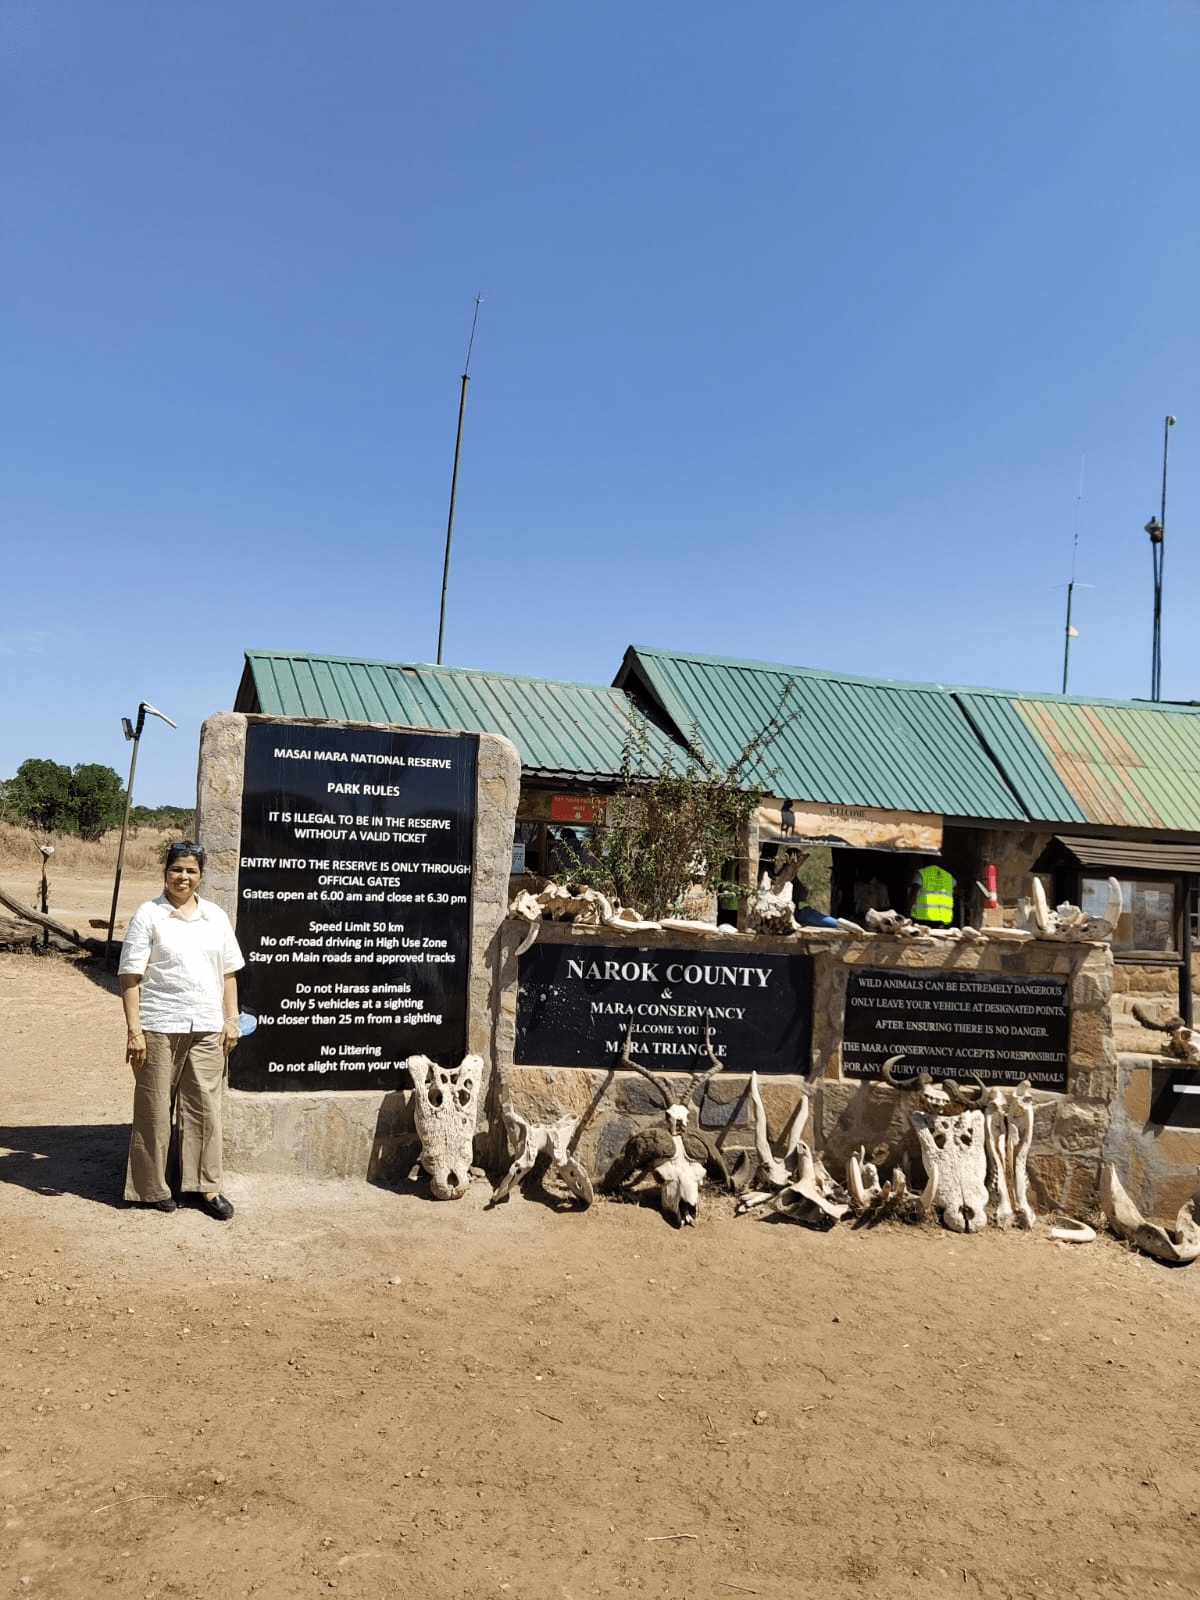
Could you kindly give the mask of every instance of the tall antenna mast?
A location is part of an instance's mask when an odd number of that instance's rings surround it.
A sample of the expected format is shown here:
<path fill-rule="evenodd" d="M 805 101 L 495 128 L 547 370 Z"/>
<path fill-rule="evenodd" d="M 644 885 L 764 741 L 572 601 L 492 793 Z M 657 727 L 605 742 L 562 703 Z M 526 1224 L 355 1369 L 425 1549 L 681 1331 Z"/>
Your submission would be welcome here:
<path fill-rule="evenodd" d="M 1161 627 L 1163 560 L 1165 552 L 1165 536 L 1167 473 L 1170 430 L 1176 423 L 1176 416 L 1169 415 L 1165 418 L 1164 431 L 1162 488 L 1160 516 L 1151 520 L 1144 529 L 1150 537 L 1152 548 L 1154 599 L 1151 700 L 1156 702 L 1161 699 Z"/>
<path fill-rule="evenodd" d="M 461 382 L 461 390 L 446 539 L 436 662 L 442 665 L 446 605 L 457 482 L 461 450 L 468 383 L 469 364 L 479 309 L 483 298 L 477 294 L 468 349 Z"/>
<path fill-rule="evenodd" d="M 1067 588 L 1067 599 L 1063 664 L 1062 693 L 1067 694 L 1069 654 L 1071 638 L 1077 635 L 1071 624 L 1072 603 L 1079 537 L 1079 527 L 1083 489 L 1085 456 L 1081 456 L 1079 484 L 1076 506 L 1071 575 Z"/>

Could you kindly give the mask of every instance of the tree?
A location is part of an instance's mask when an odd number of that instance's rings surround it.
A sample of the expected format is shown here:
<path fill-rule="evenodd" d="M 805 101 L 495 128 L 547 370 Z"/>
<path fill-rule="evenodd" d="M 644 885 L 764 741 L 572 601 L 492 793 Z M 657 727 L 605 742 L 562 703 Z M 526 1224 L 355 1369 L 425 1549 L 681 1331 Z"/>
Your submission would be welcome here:
<path fill-rule="evenodd" d="M 70 791 L 75 823 L 79 833 L 85 840 L 97 840 L 109 829 L 119 826 L 123 817 L 125 795 L 119 775 L 110 767 L 92 763 L 76 765 L 71 776 Z"/>
<path fill-rule="evenodd" d="M 161 804 L 156 806 L 134 805 L 131 811 L 131 823 L 136 827 L 153 827 L 161 830 L 170 829 L 179 830 L 184 837 L 194 837 L 194 809 L 190 807 Z"/>
<path fill-rule="evenodd" d="M 112 768 L 95 763 L 77 764 L 74 769 L 47 759 L 31 758 L 22 763 L 15 777 L 6 786 L 4 804 L 7 817 L 44 833 L 77 833 L 87 840 L 98 840 L 106 830 L 121 824 L 125 797 L 120 778 Z"/>
<path fill-rule="evenodd" d="M 749 778 L 763 750 L 789 719 L 783 712 L 792 685 L 787 685 L 770 724 L 746 745 L 727 767 L 720 767 L 704 750 L 695 727 L 680 767 L 670 750 L 652 770 L 649 723 L 634 706 L 623 752 L 620 786 L 606 803 L 606 822 L 589 848 L 573 852 L 564 870 L 554 874 L 560 881 L 584 883 L 653 919 L 678 913 L 689 891 L 744 890 L 725 869 L 740 856 L 746 827 L 763 797 L 762 784 Z"/>
<path fill-rule="evenodd" d="M 69 831 L 73 816 L 71 793 L 72 772 L 70 768 L 48 759 L 30 758 L 22 763 L 6 790 L 6 809 L 14 820 L 28 824 L 44 832 Z"/>

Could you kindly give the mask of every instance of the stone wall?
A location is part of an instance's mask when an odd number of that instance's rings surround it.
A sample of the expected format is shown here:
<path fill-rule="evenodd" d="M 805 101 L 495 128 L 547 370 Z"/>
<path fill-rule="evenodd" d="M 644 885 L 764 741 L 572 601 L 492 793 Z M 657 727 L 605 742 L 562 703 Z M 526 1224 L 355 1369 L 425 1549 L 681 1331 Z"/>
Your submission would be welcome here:
<path fill-rule="evenodd" d="M 1153 1069 L 1177 1064 L 1158 1056 L 1122 1053 L 1119 1058 L 1117 1086 L 1103 1149 L 1103 1160 L 1113 1162 L 1132 1201 L 1144 1213 L 1173 1226 L 1178 1209 L 1197 1192 L 1197 1171 L 1200 1164 L 1200 1130 L 1165 1127 L 1150 1121 Z"/>
<path fill-rule="evenodd" d="M 1132 968 L 1114 968 L 1108 946 L 1044 941 L 952 942 L 812 931 L 789 939 L 739 936 L 737 950 L 811 954 L 814 964 L 812 1056 L 796 1074 L 759 1079 L 770 1135 L 778 1149 L 806 1093 L 812 1117 L 806 1135 L 840 1178 L 850 1151 L 862 1144 L 880 1167 L 903 1164 L 916 1175 L 921 1169 L 903 1095 L 885 1084 L 844 1078 L 840 1054 L 849 977 L 863 968 L 1059 976 L 1067 981 L 1071 1016 L 1067 1092 L 1037 1109 L 1029 1175 L 1038 1211 L 1085 1213 L 1094 1206 L 1101 1161 L 1114 1161 L 1134 1200 L 1145 1212 L 1169 1217 L 1193 1190 L 1200 1134 L 1154 1128 L 1148 1121 L 1151 1056 L 1118 1056 L 1113 1040 L 1114 976 L 1120 1013 Z M 649 1085 L 637 1075 L 556 1065 L 514 1066 L 519 946 L 530 934 L 529 924 L 505 920 L 520 771 L 515 748 L 498 736 L 480 737 L 467 1044 L 485 1060 L 475 1159 L 499 1175 L 510 1160 L 499 1108 L 506 1098 L 525 1114 L 543 1121 L 568 1111 L 580 1119 L 575 1150 L 595 1179 L 602 1179 L 632 1133 L 654 1123 L 662 1114 Z M 226 1094 L 226 1163 L 230 1170 L 398 1181 L 419 1154 L 407 1090 Z M 198 785 L 198 833 L 208 853 L 207 891 L 236 921 L 243 761 L 248 721 L 293 721 L 219 712 L 203 724 Z M 711 1081 L 699 1112 L 700 1124 L 726 1153 L 754 1148 L 748 1062 L 733 1062 Z M 731 950 L 727 937 L 582 932 L 551 922 L 537 931 L 544 942 L 670 947 L 702 954 Z M 1028 864 L 1048 837 L 1033 832 L 996 835 L 1001 897 L 1009 902 L 1027 890 Z M 687 1073 L 665 1074 L 678 1093 L 687 1089 Z"/>
<path fill-rule="evenodd" d="M 407 1172 L 419 1152 L 407 1091 L 334 1090 L 279 1093 L 251 1093 L 228 1089 L 224 1100 L 225 1164 L 232 1171 L 393 1180 Z M 480 1100 L 485 1109 L 479 1128 L 479 1150 L 502 1158 L 503 1128 L 494 1134 L 488 1119 L 494 1019 L 499 1010 L 497 944 L 506 909 L 515 815 L 520 785 L 520 763 L 514 746 L 500 735 L 479 735 L 466 1048 L 484 1057 L 486 1074 Z M 198 836 L 208 854 L 205 892 L 237 922 L 243 772 L 247 725 L 252 722 L 388 729 L 389 725 L 270 717 L 224 712 L 209 717 L 202 727 L 197 788 Z"/>
<path fill-rule="evenodd" d="M 737 939 L 738 954 L 759 950 L 810 954 L 814 957 L 813 1053 L 808 1074 L 761 1076 L 760 1087 L 773 1143 L 783 1139 L 804 1092 L 809 1094 L 812 1120 L 808 1134 L 836 1177 L 843 1177 L 848 1154 L 861 1143 L 878 1165 L 921 1171 L 904 1097 L 886 1084 L 842 1078 L 841 1053 L 848 976 L 861 968 L 1057 976 L 1066 980 L 1071 1019 L 1067 1094 L 1037 1109 L 1030 1167 L 1031 1184 L 1038 1210 L 1088 1210 L 1093 1204 L 1119 1069 L 1110 1022 L 1112 959 L 1108 945 L 1031 941 L 946 942 L 869 934 L 859 938 L 814 932 L 786 939 L 759 936 Z M 594 1177 L 602 1177 L 632 1134 L 662 1115 L 647 1086 L 638 1076 L 550 1064 L 514 1065 L 518 948 L 528 925 L 513 923 L 503 928 L 495 1050 L 498 1083 L 520 1111 L 546 1121 L 568 1111 L 582 1119 L 575 1150 Z M 754 1147 L 754 1127 L 747 1079 L 754 1062 L 736 1063 L 710 1081 L 698 1121 L 725 1153 Z M 728 939 L 644 934 L 620 935 L 604 928 L 602 942 L 637 949 L 671 947 L 714 953 L 731 950 Z M 585 943 L 598 935 L 551 924 L 539 932 L 544 941 Z M 678 1094 L 686 1090 L 688 1074 L 665 1074 Z"/>

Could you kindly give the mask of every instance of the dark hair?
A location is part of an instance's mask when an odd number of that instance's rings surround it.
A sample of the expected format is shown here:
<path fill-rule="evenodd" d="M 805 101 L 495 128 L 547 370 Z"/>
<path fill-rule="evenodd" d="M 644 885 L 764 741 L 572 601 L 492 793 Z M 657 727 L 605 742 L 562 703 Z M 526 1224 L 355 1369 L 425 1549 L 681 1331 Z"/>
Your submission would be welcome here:
<path fill-rule="evenodd" d="M 166 853 L 164 861 L 164 873 L 179 859 L 189 857 L 195 858 L 203 875 L 205 864 L 205 851 L 191 840 L 182 840 L 171 844 Z"/>

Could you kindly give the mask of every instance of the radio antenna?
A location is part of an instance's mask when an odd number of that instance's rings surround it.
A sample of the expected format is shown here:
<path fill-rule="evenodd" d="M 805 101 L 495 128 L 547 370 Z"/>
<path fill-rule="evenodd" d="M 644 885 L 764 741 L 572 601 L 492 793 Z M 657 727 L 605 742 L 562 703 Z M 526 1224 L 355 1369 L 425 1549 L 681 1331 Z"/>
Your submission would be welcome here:
<path fill-rule="evenodd" d="M 438 665 L 442 665 L 446 605 L 457 482 L 460 460 L 466 402 L 469 379 L 469 364 L 482 296 L 477 295 L 468 348 L 462 378 L 447 527 L 436 661 Z"/>
<path fill-rule="evenodd" d="M 1062 693 L 1067 694 L 1069 654 L 1071 639 L 1078 634 L 1071 624 L 1073 590 L 1076 585 L 1075 577 L 1079 537 L 1079 529 L 1083 492 L 1085 456 L 1081 456 L 1079 483 L 1075 512 L 1074 532 L 1070 581 L 1067 586 L 1067 597 L 1062 684 Z M 1080 585 L 1087 588 L 1092 585 Z"/>

